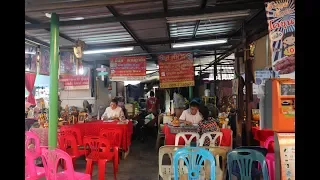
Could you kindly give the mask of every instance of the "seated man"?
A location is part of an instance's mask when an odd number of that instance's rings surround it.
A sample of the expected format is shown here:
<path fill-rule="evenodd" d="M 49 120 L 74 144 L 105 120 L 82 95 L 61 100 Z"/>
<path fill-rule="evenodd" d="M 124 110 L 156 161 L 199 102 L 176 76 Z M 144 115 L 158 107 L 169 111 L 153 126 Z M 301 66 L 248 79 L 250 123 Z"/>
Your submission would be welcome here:
<path fill-rule="evenodd" d="M 121 120 L 125 119 L 124 113 L 121 107 L 118 106 L 118 101 L 116 99 L 112 99 L 110 105 L 110 107 L 107 107 L 104 113 L 101 117 L 102 120 L 114 119 L 118 119 Z"/>
<path fill-rule="evenodd" d="M 198 101 L 194 100 L 193 100 L 190 102 L 189 109 L 183 111 L 179 119 L 180 121 L 185 123 L 188 124 L 198 124 L 203 118 L 200 112 L 199 111 L 199 107 L 200 105 Z"/>

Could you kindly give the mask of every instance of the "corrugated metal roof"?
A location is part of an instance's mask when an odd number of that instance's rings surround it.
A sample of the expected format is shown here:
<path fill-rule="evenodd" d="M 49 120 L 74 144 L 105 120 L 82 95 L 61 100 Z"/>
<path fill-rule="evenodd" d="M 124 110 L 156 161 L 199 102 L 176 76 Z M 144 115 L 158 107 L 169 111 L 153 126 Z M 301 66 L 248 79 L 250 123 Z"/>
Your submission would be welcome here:
<path fill-rule="evenodd" d="M 194 16 L 183 17 L 183 14 L 179 14 L 181 20 L 174 20 L 175 17 L 169 16 L 171 19 L 166 20 L 166 18 L 140 20 L 124 22 L 130 30 L 142 44 L 145 42 L 153 42 L 151 41 L 165 42 L 169 40 L 167 29 L 167 22 L 169 22 L 169 28 L 171 40 L 177 40 L 185 39 L 194 40 L 198 38 L 211 38 L 209 36 L 230 35 L 240 28 L 242 24 L 247 17 L 246 12 L 243 12 L 241 16 L 237 17 L 237 11 L 232 13 L 226 13 L 206 14 L 207 17 L 201 14 Z M 114 46 L 135 43 L 135 41 L 123 26 L 119 22 L 111 23 L 89 25 L 71 26 L 64 26 L 60 27 L 60 33 L 70 37 L 75 40 L 80 39 L 84 41 L 89 45 L 93 45 L 97 48 L 101 47 L 105 48 L 110 45 Z M 163 0 L 153 0 L 155 1 L 121 4 L 112 6 L 119 15 L 129 15 L 149 13 L 164 12 Z M 106 17 L 114 16 L 109 11 L 107 7 L 94 7 L 90 8 L 76 8 L 54 11 L 60 15 L 60 21 L 69 20 L 75 20 L 71 18 L 82 18 L 86 19 Z M 167 0 L 168 12 L 175 10 L 183 11 L 185 9 L 200 9 L 203 0 Z M 225 47 L 220 50 L 221 46 L 209 47 L 204 48 L 200 47 L 191 47 L 181 49 L 185 51 L 201 50 L 198 54 L 203 54 L 202 61 L 206 58 L 206 63 L 212 62 L 214 55 L 213 49 L 217 48 L 217 53 L 222 53 L 227 50 L 234 41 L 230 42 L 222 46 L 230 46 Z M 50 33 L 45 30 L 27 30 L 25 34 L 43 41 L 49 43 L 50 37 Z M 137 45 L 133 51 L 113 54 L 104 54 L 98 58 L 106 59 L 110 56 L 115 55 L 142 55 L 147 53 Z M 160 44 L 151 46 L 145 45 L 151 52 L 168 52 L 172 50 L 169 43 L 162 45 Z M 49 22 L 50 18 L 46 17 L 44 12 L 29 12 L 25 15 L 41 22 Z M 234 2 L 240 0 L 207 0 L 207 8 L 222 4 Z M 60 37 L 60 45 L 65 46 L 74 44 Z M 195 28 L 198 23 L 199 25 L 197 29 L 196 38 L 193 37 Z M 230 63 L 233 61 L 227 60 L 221 60 L 220 62 Z M 194 59 L 199 61 L 199 58 Z M 225 59 L 232 59 L 228 57 Z"/>
<path fill-rule="evenodd" d="M 158 1 L 154 0 L 153 2 L 144 2 L 131 4 L 127 4 L 115 5 L 113 6 L 120 15 L 127 15 L 138 14 L 156 12 L 163 12 L 163 6 L 162 1 Z"/>
<path fill-rule="evenodd" d="M 170 45 L 166 44 L 162 45 L 156 45 L 148 46 L 149 49 L 154 52 L 164 52 L 170 50 Z"/>
<path fill-rule="evenodd" d="M 171 37 L 176 38 L 189 38 L 193 36 L 194 28 L 195 30 L 196 21 L 191 21 L 193 22 L 187 22 L 175 23 L 171 23 L 170 26 L 170 33 Z"/>
<path fill-rule="evenodd" d="M 61 33 L 63 33 L 74 39 L 80 39 L 90 45 L 99 44 L 117 43 L 126 42 L 132 42 L 134 41 L 130 34 L 122 27 L 120 23 L 107 23 L 109 24 L 88 25 L 77 26 L 73 26 L 61 27 L 60 29 Z"/>
<path fill-rule="evenodd" d="M 40 30 L 31 30 L 25 31 L 25 34 L 32 37 L 35 37 L 40 40 L 47 43 L 50 43 L 50 33 L 49 31 L 42 29 L 38 29 Z M 60 46 L 66 46 L 73 45 L 73 43 L 65 39 L 60 37 L 59 42 Z"/>
<path fill-rule="evenodd" d="M 168 0 L 168 9 L 170 10 L 179 9 L 196 8 L 200 8 L 201 4 L 202 1 L 200 0 Z"/>
<path fill-rule="evenodd" d="M 168 36 L 166 23 L 165 19 L 154 19 L 152 20 L 144 20 L 129 22 L 127 23 L 130 28 L 139 39 L 143 41 L 151 41 L 155 39 L 168 39 Z"/>
<path fill-rule="evenodd" d="M 60 21 L 71 20 L 75 20 L 75 18 L 81 18 L 88 19 L 105 17 L 109 17 L 113 16 L 108 10 L 106 7 L 93 7 L 91 8 L 78 8 L 59 10 L 55 11 L 59 16 L 60 17 Z M 26 15 L 31 18 L 43 22 L 49 22 L 50 20 L 50 18 L 46 17 L 46 16 L 45 12 L 28 12 Z"/>

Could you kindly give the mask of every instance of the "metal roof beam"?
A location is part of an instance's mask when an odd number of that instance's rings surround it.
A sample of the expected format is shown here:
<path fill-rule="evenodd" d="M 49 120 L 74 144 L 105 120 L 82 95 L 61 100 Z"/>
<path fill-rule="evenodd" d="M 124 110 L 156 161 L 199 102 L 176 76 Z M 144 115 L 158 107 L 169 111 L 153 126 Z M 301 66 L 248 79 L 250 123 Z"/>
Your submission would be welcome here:
<path fill-rule="evenodd" d="M 170 17 L 189 16 L 197 15 L 201 15 L 209 13 L 220 13 L 227 12 L 244 10 L 251 9 L 259 9 L 264 8 L 264 3 L 259 1 L 255 1 L 247 3 L 237 3 L 225 5 L 218 5 L 214 7 L 208 8 L 202 10 L 193 8 L 189 9 L 182 10 L 178 10 L 167 12 L 163 12 L 149 13 L 141 14 L 125 15 L 117 17 L 110 17 L 96 18 L 80 20 L 62 21 L 59 23 L 60 27 L 67 26 L 76 26 L 83 25 L 98 24 L 118 22 L 136 21 L 139 20 L 154 19 Z M 39 24 L 25 24 L 25 30 L 34 29 L 41 29 L 50 28 L 50 23 L 43 23 Z"/>
<path fill-rule="evenodd" d="M 129 3 L 145 2 L 149 2 L 153 0 L 94 0 L 82 1 L 76 0 L 78 1 L 72 0 L 74 1 L 62 2 L 45 2 L 37 3 L 31 2 L 33 3 L 28 3 L 28 1 L 26 1 L 25 8 L 25 12 L 53 12 L 59 10 L 69 9 L 76 8 L 89 8 L 103 6 L 120 4 Z"/>
<path fill-rule="evenodd" d="M 197 37 L 196 36 L 196 34 L 200 25 L 200 21 L 201 22 L 199 19 L 196 23 L 193 33 L 193 38 Z M 207 0 L 202 0 L 201 9 L 200 7 L 201 10 L 205 9 L 207 4 Z"/>
<path fill-rule="evenodd" d="M 141 42 L 138 38 L 132 31 L 128 26 L 126 23 L 122 22 L 119 23 L 123 26 L 123 27 L 131 36 L 141 48 L 145 51 L 149 53 L 150 52 L 148 48 L 141 43 Z M 112 13 L 114 17 L 118 17 L 120 16 L 116 10 L 111 6 L 107 6 L 107 9 Z"/>
<path fill-rule="evenodd" d="M 163 5 L 164 13 L 167 13 L 168 11 L 168 4 L 167 0 L 164 0 L 162 1 Z M 171 39 L 170 28 L 169 24 L 170 23 L 166 22 L 166 27 L 169 40 Z M 170 47 L 171 49 L 171 45 L 170 43 Z"/>
<path fill-rule="evenodd" d="M 32 24 L 40 24 L 40 22 L 34 19 L 27 16 L 25 16 L 25 21 L 26 21 Z M 59 31 L 59 36 L 71 42 L 75 43 L 76 41 L 70 37 L 60 32 Z M 50 33 L 50 28 L 46 28 L 44 29 Z"/>
<path fill-rule="evenodd" d="M 257 40 L 257 39 L 262 37 L 268 33 L 267 26 L 267 24 L 265 23 L 261 23 L 259 27 L 258 27 L 254 30 L 249 33 L 246 37 L 249 41 L 246 42 L 251 42 Z M 234 44 L 229 50 L 227 50 L 226 54 L 223 55 L 218 57 L 217 60 L 211 62 L 204 70 L 208 68 L 214 64 L 215 63 L 217 63 L 227 57 L 233 53 L 236 48 L 244 44 L 243 43 L 241 40 L 238 44 Z"/>
<path fill-rule="evenodd" d="M 51 46 L 47 43 L 36 38 L 26 35 L 25 36 L 25 40 L 38 45 L 47 46 L 45 47 L 49 47 Z"/>

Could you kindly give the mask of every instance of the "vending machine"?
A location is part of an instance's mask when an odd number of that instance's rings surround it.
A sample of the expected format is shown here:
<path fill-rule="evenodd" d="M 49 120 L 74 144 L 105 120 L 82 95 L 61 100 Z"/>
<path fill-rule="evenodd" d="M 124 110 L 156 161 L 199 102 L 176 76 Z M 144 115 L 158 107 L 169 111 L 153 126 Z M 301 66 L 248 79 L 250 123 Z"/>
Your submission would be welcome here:
<path fill-rule="evenodd" d="M 274 136 L 275 170 L 276 180 L 295 180 L 295 82 L 293 79 L 281 78 L 274 78 L 266 81 L 265 87 L 265 91 L 264 122 L 265 127 L 274 131 Z"/>

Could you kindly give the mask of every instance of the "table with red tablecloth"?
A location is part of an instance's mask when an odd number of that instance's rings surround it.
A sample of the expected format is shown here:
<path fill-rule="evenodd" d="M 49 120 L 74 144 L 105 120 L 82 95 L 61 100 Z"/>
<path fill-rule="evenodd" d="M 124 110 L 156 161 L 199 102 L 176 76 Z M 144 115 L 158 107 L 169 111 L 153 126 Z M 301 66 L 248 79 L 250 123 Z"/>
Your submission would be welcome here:
<path fill-rule="evenodd" d="M 254 139 L 260 142 L 260 146 L 264 146 L 264 142 L 266 141 L 268 137 L 273 136 L 274 136 L 274 131 L 269 129 L 260 129 L 260 127 L 252 127 L 252 132 Z M 273 153 L 274 151 L 274 144 L 273 141 L 270 145 L 269 143 L 268 152 Z"/>
<path fill-rule="evenodd" d="M 227 146 L 231 147 L 232 145 L 232 131 L 231 129 L 223 128 L 219 130 L 223 133 L 222 141 L 220 145 L 221 146 Z M 175 143 L 175 136 L 176 134 L 171 132 L 170 129 L 170 127 L 166 124 L 164 125 L 165 141 L 165 145 L 174 145 Z M 179 140 L 179 145 L 184 145 L 184 143 L 182 139 Z"/>
<path fill-rule="evenodd" d="M 89 122 L 75 124 L 73 125 L 68 125 L 74 127 L 79 128 L 81 133 L 82 137 L 87 136 L 99 136 L 100 130 L 103 129 L 113 128 L 118 129 L 118 128 L 122 130 L 123 137 L 122 138 L 121 142 L 121 146 L 120 148 L 127 152 L 131 143 L 131 136 L 133 132 L 133 126 L 132 121 L 128 121 L 128 123 L 122 124 L 121 124 L 116 121 L 110 122 L 105 122 L 100 120 L 97 120 Z"/>

